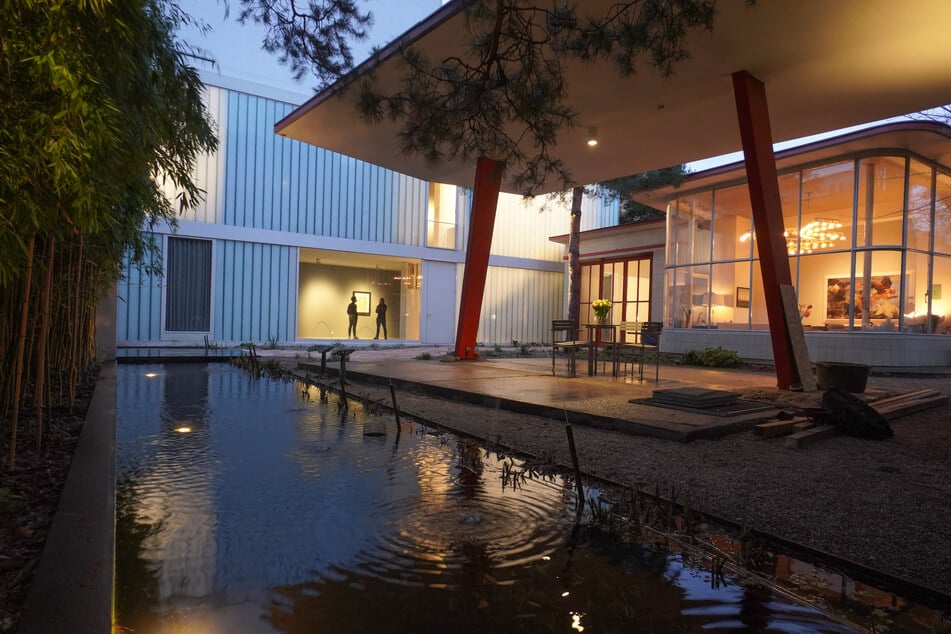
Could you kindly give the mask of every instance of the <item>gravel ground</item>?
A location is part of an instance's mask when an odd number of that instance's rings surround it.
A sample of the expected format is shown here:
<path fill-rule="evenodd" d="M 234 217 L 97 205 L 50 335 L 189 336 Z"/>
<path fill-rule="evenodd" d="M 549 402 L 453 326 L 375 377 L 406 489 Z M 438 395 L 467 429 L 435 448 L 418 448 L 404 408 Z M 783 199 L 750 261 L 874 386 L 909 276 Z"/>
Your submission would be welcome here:
<path fill-rule="evenodd" d="M 678 487 L 680 499 L 695 509 L 746 525 L 951 595 L 951 427 L 951 406 L 944 406 L 893 420 L 894 438 L 881 442 L 838 436 L 799 450 L 785 449 L 782 438 L 765 440 L 749 432 L 685 444 L 575 426 L 574 435 L 583 472 L 624 485 L 644 484 L 646 489 Z M 401 412 L 534 456 L 551 457 L 561 465 L 571 464 L 562 421 L 463 404 L 411 393 L 398 394 Z M 951 395 L 951 378 L 904 378 L 870 377 L 869 388 L 894 394 L 929 387 Z M 389 404 L 389 390 L 355 383 L 349 390 L 354 394 Z M 803 404 L 822 396 L 775 392 L 772 397 Z"/>

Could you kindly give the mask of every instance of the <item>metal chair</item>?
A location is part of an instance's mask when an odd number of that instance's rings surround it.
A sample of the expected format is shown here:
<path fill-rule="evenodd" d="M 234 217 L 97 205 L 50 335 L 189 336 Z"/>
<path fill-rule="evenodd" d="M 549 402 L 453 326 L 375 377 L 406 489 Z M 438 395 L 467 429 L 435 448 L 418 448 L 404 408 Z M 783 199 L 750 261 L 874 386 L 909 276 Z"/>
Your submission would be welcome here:
<path fill-rule="evenodd" d="M 663 326 L 662 322 L 641 322 L 638 337 L 637 345 L 639 361 L 639 379 L 642 383 L 644 379 L 643 375 L 645 358 L 648 352 L 653 352 L 655 359 L 655 382 L 659 382 L 659 353 L 660 339 L 662 332 Z"/>
<path fill-rule="evenodd" d="M 555 364 L 556 360 L 556 354 L 559 349 L 564 350 L 568 356 L 568 373 L 569 377 L 576 377 L 576 356 L 577 348 L 582 345 L 586 345 L 586 342 L 576 340 L 578 330 L 577 323 L 573 320 L 568 319 L 564 320 L 553 320 L 551 329 L 552 341 L 552 375 L 557 377 Z"/>
<path fill-rule="evenodd" d="M 623 376 L 627 374 L 627 369 L 629 363 L 631 367 L 631 375 L 633 379 L 633 367 L 638 355 L 639 337 L 641 330 L 642 322 L 629 321 L 621 321 L 618 327 L 618 340 L 614 346 L 614 353 Z"/>

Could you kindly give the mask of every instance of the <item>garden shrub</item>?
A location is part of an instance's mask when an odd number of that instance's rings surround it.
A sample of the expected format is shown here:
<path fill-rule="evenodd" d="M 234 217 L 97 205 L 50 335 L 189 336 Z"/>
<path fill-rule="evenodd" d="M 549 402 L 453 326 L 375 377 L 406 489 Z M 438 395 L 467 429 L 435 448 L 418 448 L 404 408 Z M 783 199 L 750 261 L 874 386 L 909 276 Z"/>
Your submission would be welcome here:
<path fill-rule="evenodd" d="M 728 368 L 741 367 L 744 363 L 739 357 L 736 352 L 719 347 L 715 347 L 699 351 L 695 350 L 691 350 L 682 355 L 675 363 L 679 365 L 686 365 L 706 367 Z"/>

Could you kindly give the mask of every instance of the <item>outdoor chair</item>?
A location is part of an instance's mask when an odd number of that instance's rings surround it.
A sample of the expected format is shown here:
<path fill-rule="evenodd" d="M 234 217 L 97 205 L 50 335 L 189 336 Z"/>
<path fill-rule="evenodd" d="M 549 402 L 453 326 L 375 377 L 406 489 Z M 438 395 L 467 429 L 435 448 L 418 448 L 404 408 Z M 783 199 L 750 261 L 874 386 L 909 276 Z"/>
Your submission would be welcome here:
<path fill-rule="evenodd" d="M 660 338 L 663 326 L 661 322 L 621 322 L 619 329 L 623 336 L 624 341 L 618 344 L 615 350 L 616 357 L 625 374 L 629 365 L 631 369 L 631 377 L 634 378 L 634 364 L 637 363 L 639 381 L 644 382 L 644 368 L 647 353 L 653 353 L 655 358 L 655 382 L 659 380 L 659 348 Z"/>
<path fill-rule="evenodd" d="M 642 322 L 630 321 L 621 321 L 618 327 L 617 341 L 613 347 L 613 352 L 618 364 L 620 375 L 627 375 L 627 369 L 630 364 L 632 378 L 634 365 L 638 357 L 639 336 L 641 329 Z"/>
<path fill-rule="evenodd" d="M 652 351 L 655 361 L 655 382 L 659 381 L 659 356 L 660 339 L 663 327 L 662 322 L 641 322 L 636 346 L 638 351 L 639 371 L 639 379 L 642 383 L 644 379 L 644 366 L 647 353 Z"/>
<path fill-rule="evenodd" d="M 568 376 L 573 378 L 577 376 L 576 371 L 576 354 L 579 347 L 587 345 L 587 342 L 576 340 L 578 328 L 574 320 L 566 319 L 568 320 L 553 320 L 551 329 L 552 343 L 552 372 L 553 376 L 557 376 L 556 371 L 556 355 L 559 350 L 563 350 L 567 353 L 568 361 Z"/>

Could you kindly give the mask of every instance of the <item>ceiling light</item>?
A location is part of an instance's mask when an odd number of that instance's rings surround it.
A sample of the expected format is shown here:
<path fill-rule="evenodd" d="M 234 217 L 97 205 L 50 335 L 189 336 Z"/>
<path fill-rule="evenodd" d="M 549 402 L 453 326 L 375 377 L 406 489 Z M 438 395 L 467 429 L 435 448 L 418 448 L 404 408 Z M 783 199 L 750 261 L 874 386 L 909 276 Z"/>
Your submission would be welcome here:
<path fill-rule="evenodd" d="M 593 147 L 598 145 L 597 128 L 593 126 L 588 128 L 588 133 L 586 142 L 588 146 Z"/>

